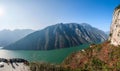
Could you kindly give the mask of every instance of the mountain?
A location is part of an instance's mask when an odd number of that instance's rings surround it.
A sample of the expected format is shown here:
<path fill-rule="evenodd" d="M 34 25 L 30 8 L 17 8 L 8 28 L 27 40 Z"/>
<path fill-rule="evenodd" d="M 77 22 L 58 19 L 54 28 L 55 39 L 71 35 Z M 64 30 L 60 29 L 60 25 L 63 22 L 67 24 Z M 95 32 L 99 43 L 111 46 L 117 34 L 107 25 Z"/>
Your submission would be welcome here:
<path fill-rule="evenodd" d="M 113 19 L 110 31 L 109 39 L 103 43 L 101 44 L 92 44 L 87 48 L 83 49 L 79 51 L 74 52 L 67 57 L 66 58 L 61 65 L 62 69 L 65 69 L 62 71 L 119 71 L 120 69 L 120 46 L 117 45 L 120 45 L 120 38 L 119 34 L 120 28 L 120 4 L 115 10 L 113 15 Z M 33 71 L 42 69 L 42 67 L 39 67 L 41 64 L 37 62 L 36 61 L 35 65 L 31 66 L 32 70 Z M 44 68 L 48 69 L 51 65 L 45 66 L 46 65 L 48 64 L 43 64 L 44 66 Z M 55 65 L 54 68 L 57 68 Z M 67 70 L 68 69 L 70 70 Z"/>
<path fill-rule="evenodd" d="M 120 4 L 117 8 L 116 6 L 113 16 L 112 25 L 111 24 L 110 34 L 109 41 L 112 43 L 110 44 L 116 45 L 114 46 L 120 45 Z"/>
<path fill-rule="evenodd" d="M 20 39 L 33 32 L 33 30 L 29 29 L 23 29 L 19 30 L 21 29 L 17 29 L 12 31 L 10 30 L 4 30 L 0 31 L 0 47 L 3 47 L 8 45 Z"/>
<path fill-rule="evenodd" d="M 73 23 L 67 23 L 65 24 L 61 23 L 59 24 L 58 24 L 46 27 L 45 29 L 34 32 L 30 34 L 18 41 L 5 47 L 4 49 L 22 50 L 46 50 L 57 49 L 71 47 L 80 45 L 84 44 L 93 43 L 97 43 L 105 41 L 107 39 L 107 35 L 102 31 L 95 28 L 85 23 L 81 24 Z"/>
<path fill-rule="evenodd" d="M 120 43 L 120 5 L 117 7 L 116 7 L 114 11 L 112 23 L 110 31 L 109 39 L 105 42 L 101 44 L 96 44 L 98 45 L 93 44 L 90 46 L 89 47 L 89 48 L 76 52 L 73 53 L 64 60 L 62 64 L 67 67 L 78 70 L 83 71 L 119 71 L 120 69 L 120 45 L 119 47 Z"/>

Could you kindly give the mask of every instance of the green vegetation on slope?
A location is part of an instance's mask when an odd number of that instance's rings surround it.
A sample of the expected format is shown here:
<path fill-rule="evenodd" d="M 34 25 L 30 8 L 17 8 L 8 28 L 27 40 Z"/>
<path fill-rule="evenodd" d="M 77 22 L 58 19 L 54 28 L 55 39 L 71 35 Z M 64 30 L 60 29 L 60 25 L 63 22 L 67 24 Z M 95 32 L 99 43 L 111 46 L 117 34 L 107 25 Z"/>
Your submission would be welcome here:
<path fill-rule="evenodd" d="M 115 9 L 115 10 L 120 9 L 120 5 L 118 5 Z"/>

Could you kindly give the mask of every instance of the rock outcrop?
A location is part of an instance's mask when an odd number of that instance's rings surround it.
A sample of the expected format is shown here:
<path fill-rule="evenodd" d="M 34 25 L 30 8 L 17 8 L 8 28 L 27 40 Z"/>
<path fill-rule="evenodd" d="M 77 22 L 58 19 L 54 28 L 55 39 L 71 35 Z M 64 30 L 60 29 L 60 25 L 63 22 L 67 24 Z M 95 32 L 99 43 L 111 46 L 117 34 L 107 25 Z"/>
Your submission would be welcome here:
<path fill-rule="evenodd" d="M 31 71 L 29 66 L 29 62 L 26 60 L 19 58 L 14 58 L 10 59 L 0 58 L 0 71 Z"/>
<path fill-rule="evenodd" d="M 111 26 L 110 33 L 109 40 L 111 43 L 112 44 L 116 46 L 120 45 L 120 4 L 119 6 L 115 8 L 113 16 L 112 25 Z"/>

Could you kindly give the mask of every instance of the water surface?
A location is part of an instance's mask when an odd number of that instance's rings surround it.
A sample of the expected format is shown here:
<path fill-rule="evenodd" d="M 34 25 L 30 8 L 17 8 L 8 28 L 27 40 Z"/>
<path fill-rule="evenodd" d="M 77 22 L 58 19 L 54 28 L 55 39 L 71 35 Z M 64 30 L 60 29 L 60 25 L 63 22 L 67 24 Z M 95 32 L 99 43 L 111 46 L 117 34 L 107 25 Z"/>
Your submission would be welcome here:
<path fill-rule="evenodd" d="M 62 62 L 65 58 L 73 52 L 83 49 L 88 47 L 88 45 L 82 45 L 78 47 L 65 48 L 63 49 L 52 50 L 46 51 L 42 51 L 28 50 L 29 51 L 21 50 L 0 50 L 0 58 L 21 58 L 25 59 L 29 61 L 39 61 L 43 62 L 54 63 L 58 64 Z"/>

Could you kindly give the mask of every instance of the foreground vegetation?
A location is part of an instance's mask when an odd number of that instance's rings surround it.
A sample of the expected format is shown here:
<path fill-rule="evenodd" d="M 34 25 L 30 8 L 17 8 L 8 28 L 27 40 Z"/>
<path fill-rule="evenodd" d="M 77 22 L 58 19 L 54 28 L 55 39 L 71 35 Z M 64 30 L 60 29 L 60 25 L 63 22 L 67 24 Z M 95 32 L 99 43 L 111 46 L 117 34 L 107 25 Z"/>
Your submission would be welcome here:
<path fill-rule="evenodd" d="M 108 41 L 102 44 L 98 44 L 96 45 L 94 44 L 89 47 L 89 48 L 79 51 L 75 52 L 70 55 L 59 65 L 52 64 L 46 63 L 33 63 L 35 62 L 30 63 L 30 69 L 33 71 L 119 71 L 120 69 L 120 46 L 116 47 L 112 45 L 110 45 Z"/>
<path fill-rule="evenodd" d="M 47 63 L 41 63 L 34 62 L 30 63 L 30 70 L 33 71 L 74 71 L 72 69 L 68 68 L 66 68 L 60 65 L 56 65 Z"/>
<path fill-rule="evenodd" d="M 120 69 L 120 46 L 116 47 L 110 44 L 109 43 L 108 41 L 102 44 L 95 45 L 91 45 L 88 49 L 86 49 L 83 51 L 76 52 L 72 53 L 69 57 L 66 58 L 66 60 L 64 60 L 63 65 L 65 65 L 71 68 L 75 69 L 79 69 L 80 71 L 82 70 L 93 71 L 97 71 L 95 70 L 100 71 L 119 71 Z"/>

